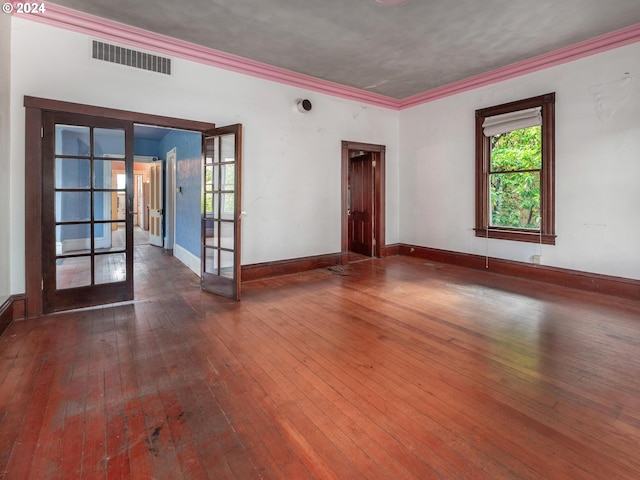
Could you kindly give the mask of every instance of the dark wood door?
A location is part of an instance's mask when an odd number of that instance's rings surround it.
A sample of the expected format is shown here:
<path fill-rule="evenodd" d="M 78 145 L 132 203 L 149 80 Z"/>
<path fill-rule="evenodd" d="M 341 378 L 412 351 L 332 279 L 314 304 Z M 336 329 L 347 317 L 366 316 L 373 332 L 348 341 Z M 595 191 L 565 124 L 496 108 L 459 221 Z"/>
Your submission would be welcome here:
<path fill-rule="evenodd" d="M 349 251 L 372 256 L 374 243 L 373 231 L 374 227 L 373 221 L 374 217 L 374 164 L 371 152 L 350 159 L 349 164 L 349 209 L 348 213 L 349 233 Z"/>
<path fill-rule="evenodd" d="M 43 310 L 47 312 L 111 303 L 133 299 L 133 122 L 68 113 L 48 112 L 43 117 L 42 212 Z M 124 213 L 124 217 L 118 215 L 118 210 Z"/>
<path fill-rule="evenodd" d="M 211 129 L 203 134 L 203 185 L 201 251 L 201 288 L 206 291 L 238 300 L 241 294 L 241 270 L 240 266 L 241 256 L 241 196 L 242 124 Z"/>

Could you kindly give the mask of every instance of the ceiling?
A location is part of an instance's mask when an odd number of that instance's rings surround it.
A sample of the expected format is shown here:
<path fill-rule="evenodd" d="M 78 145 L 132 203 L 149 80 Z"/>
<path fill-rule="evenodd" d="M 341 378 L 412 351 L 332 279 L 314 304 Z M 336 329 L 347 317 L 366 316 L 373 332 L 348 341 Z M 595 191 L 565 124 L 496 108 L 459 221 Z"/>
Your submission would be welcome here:
<path fill-rule="evenodd" d="M 411 0 L 399 5 L 384 5 L 371 0 L 151 0 L 54 0 L 56 4 L 172 37 L 300 73 L 394 98 L 401 99 L 480 74 L 632 25 L 640 23 L 640 4 L 638 0 Z"/>

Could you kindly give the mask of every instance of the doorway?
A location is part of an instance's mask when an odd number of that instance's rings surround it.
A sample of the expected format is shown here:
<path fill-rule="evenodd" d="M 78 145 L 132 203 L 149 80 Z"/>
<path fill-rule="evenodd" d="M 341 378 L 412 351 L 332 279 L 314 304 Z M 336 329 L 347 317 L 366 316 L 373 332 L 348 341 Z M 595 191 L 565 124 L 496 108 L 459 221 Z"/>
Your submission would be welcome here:
<path fill-rule="evenodd" d="M 30 173 L 25 177 L 25 266 L 26 316 L 31 317 L 54 311 L 126 300 L 133 298 L 132 279 L 134 206 L 133 123 L 201 132 L 214 128 L 215 124 L 138 113 L 25 96 L 25 170 Z M 61 276 L 63 264 L 82 263 L 81 276 Z M 126 187 L 120 190 L 110 174 L 118 168 L 126 173 Z M 105 272 L 113 271 L 103 266 L 117 262 L 119 275 L 107 278 Z M 112 231 L 125 232 L 123 246 L 115 245 Z M 82 141 L 60 143 L 63 135 L 79 137 Z M 81 150 L 76 151 L 56 150 L 56 145 L 67 145 Z M 120 219 L 117 214 L 119 201 L 126 218 Z M 64 167 L 70 175 L 57 173 Z M 115 152 L 114 138 L 120 142 Z M 76 211 L 80 205 L 84 210 Z"/>
<path fill-rule="evenodd" d="M 343 255 L 355 254 L 370 257 L 380 257 L 385 244 L 385 203 L 384 199 L 385 173 L 385 146 L 356 142 L 342 141 L 342 251 Z"/>

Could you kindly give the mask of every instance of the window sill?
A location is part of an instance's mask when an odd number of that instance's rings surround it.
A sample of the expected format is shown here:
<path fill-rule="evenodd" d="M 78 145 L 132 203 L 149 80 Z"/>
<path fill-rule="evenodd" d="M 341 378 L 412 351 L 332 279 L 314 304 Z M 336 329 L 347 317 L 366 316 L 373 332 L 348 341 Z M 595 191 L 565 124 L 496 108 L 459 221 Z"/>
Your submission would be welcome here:
<path fill-rule="evenodd" d="M 488 238 L 505 240 L 518 241 L 532 243 L 536 243 L 548 245 L 555 245 L 556 235 L 550 234 L 542 234 L 526 230 L 495 228 L 483 229 L 474 228 L 476 237 Z"/>

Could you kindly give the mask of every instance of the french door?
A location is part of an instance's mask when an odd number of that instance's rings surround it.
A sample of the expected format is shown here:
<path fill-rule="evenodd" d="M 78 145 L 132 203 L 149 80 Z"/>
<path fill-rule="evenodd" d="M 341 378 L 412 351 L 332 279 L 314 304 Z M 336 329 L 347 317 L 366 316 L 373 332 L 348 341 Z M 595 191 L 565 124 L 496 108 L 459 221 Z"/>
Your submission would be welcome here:
<path fill-rule="evenodd" d="M 203 132 L 203 185 L 201 249 L 201 288 L 206 291 L 239 300 L 241 280 L 240 270 L 241 200 L 241 165 L 242 125 L 238 124 L 230 126 L 217 128 Z"/>
<path fill-rule="evenodd" d="M 42 214 L 43 310 L 48 312 L 128 300 L 133 299 L 133 124 L 129 121 L 58 112 L 45 112 L 43 121 Z"/>

